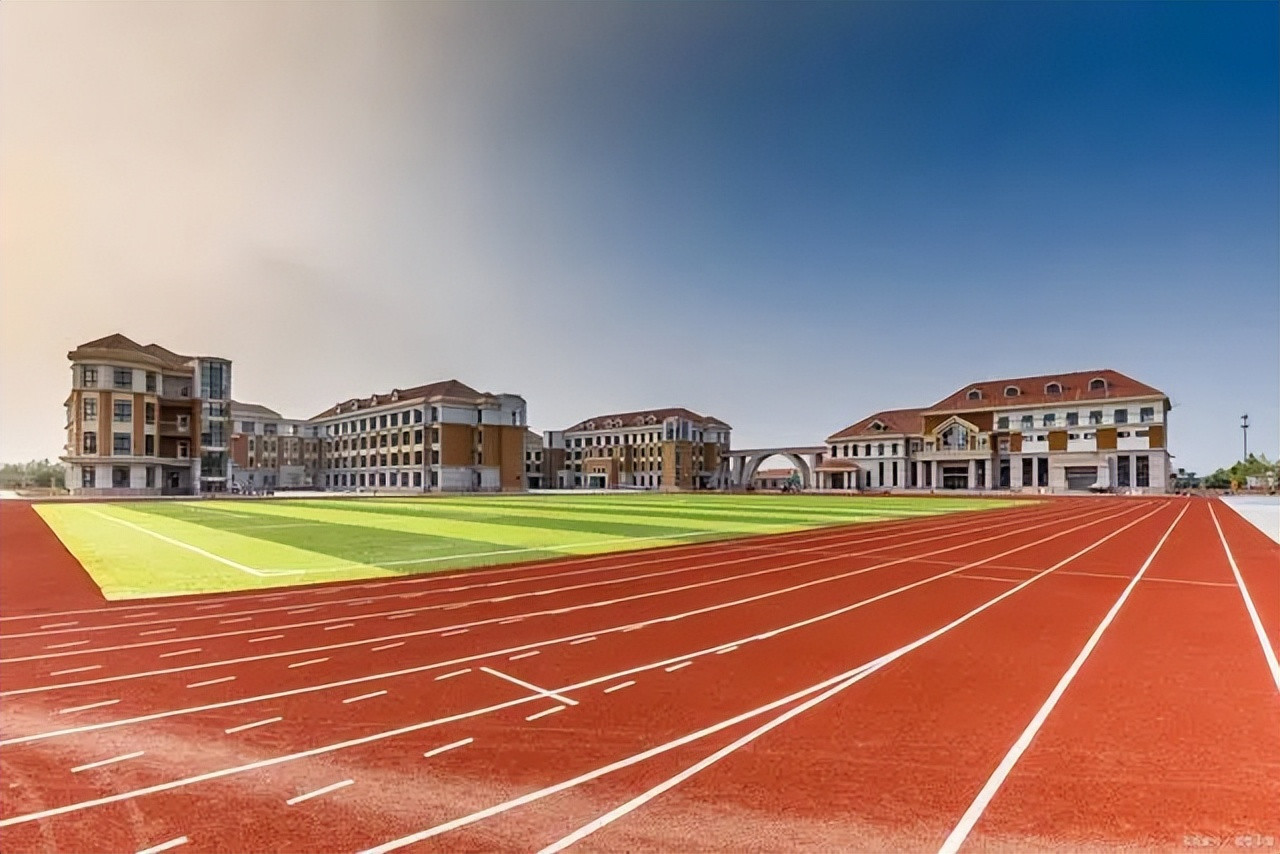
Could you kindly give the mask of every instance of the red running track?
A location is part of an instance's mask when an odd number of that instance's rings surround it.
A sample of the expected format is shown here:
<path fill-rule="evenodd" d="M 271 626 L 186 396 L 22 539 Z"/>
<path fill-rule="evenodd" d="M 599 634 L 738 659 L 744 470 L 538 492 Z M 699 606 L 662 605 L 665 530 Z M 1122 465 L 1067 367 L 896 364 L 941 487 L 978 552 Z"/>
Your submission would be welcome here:
<path fill-rule="evenodd" d="M 1206 839 L 1280 848 L 1275 809 L 1280 752 L 1280 684 L 1263 647 L 1280 637 L 1278 550 L 1222 504 L 1199 500 L 1081 499 L 1004 510 L 439 576 L 173 601 L 105 605 L 77 586 L 59 600 L 57 576 L 84 576 L 26 506 L 4 507 L 0 635 L 0 846 L 6 851 L 174 851 L 524 850 L 576 845 L 593 850 L 894 849 L 911 850 L 1144 848 L 1178 850 Z M 10 558 L 14 531 L 23 533 L 22 560 Z"/>

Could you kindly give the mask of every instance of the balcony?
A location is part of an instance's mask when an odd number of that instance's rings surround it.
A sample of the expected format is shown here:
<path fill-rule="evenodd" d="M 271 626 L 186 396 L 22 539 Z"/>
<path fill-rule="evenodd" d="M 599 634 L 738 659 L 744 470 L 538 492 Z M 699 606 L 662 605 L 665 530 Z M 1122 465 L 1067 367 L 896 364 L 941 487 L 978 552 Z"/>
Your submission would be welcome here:
<path fill-rule="evenodd" d="M 185 421 L 179 421 L 175 420 L 167 421 L 161 420 L 158 425 L 158 430 L 160 435 L 167 435 L 189 437 L 191 432 L 189 420 Z"/>

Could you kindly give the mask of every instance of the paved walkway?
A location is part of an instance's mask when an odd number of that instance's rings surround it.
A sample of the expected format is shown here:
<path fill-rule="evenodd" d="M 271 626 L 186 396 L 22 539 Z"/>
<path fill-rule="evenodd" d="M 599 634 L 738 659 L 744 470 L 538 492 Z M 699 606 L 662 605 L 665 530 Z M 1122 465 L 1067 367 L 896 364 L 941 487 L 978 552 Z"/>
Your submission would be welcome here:
<path fill-rule="evenodd" d="M 1280 543 L 1280 496 L 1248 495 L 1239 495 L 1235 496 L 1224 496 L 1223 501 L 1244 518 L 1273 540 Z"/>

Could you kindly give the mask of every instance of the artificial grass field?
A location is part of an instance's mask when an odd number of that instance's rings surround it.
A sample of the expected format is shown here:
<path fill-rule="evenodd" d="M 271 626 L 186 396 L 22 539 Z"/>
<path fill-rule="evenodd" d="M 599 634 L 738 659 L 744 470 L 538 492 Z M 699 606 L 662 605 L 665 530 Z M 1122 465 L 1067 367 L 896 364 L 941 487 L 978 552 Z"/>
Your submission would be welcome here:
<path fill-rule="evenodd" d="M 685 494 L 569 494 L 436 497 L 299 499 L 38 504 L 36 510 L 110 599 L 265 588 L 319 582 L 390 576 L 617 551 L 1004 506 L 1017 503 L 1009 500 L 949 498 Z"/>

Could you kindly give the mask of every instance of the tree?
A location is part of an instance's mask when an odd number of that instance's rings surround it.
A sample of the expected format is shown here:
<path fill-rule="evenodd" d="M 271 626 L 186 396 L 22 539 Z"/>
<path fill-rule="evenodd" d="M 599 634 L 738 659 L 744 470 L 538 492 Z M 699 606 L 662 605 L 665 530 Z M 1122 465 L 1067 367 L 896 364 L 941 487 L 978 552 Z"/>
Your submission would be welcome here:
<path fill-rule="evenodd" d="M 1205 487 L 1222 489 L 1246 486 L 1248 477 L 1270 477 L 1274 483 L 1277 476 L 1277 463 L 1268 459 L 1266 455 L 1250 454 L 1247 459 L 1239 461 L 1226 468 L 1221 468 L 1204 478 L 1202 483 Z"/>
<path fill-rule="evenodd" d="M 64 470 L 61 465 L 45 460 L 34 460 L 23 463 L 13 463 L 0 465 L 0 488 L 14 489 L 31 488 L 64 488 Z"/>

